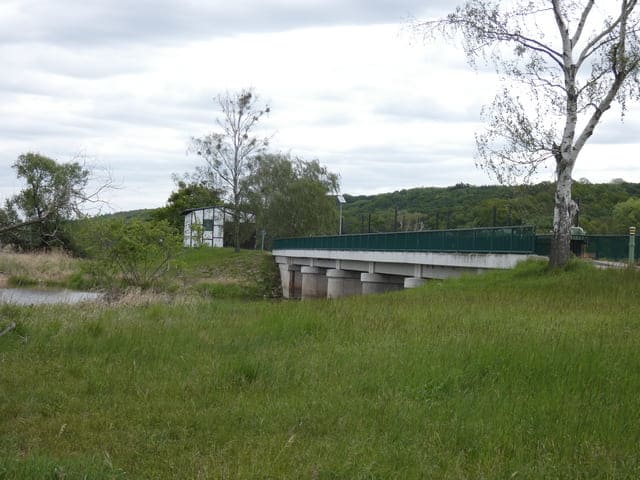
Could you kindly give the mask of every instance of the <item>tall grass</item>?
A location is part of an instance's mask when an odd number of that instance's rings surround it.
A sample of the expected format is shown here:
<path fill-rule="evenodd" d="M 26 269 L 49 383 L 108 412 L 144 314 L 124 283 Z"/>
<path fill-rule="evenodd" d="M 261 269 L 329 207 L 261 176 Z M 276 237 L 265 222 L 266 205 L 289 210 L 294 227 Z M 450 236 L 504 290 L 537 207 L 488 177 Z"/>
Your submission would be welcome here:
<path fill-rule="evenodd" d="M 80 261 L 59 250 L 55 250 L 44 253 L 32 253 L 26 254 L 10 252 L 2 250 L 0 254 L 0 275 L 5 276 L 10 286 L 31 286 L 35 285 L 44 286 L 60 285 L 65 283 L 69 277 L 78 271 Z"/>
<path fill-rule="evenodd" d="M 528 264 L 514 271 L 431 284 L 414 291 L 330 301 L 280 302 L 193 301 L 171 306 L 0 308 L 0 319 L 17 321 L 17 329 L 0 338 L 0 478 L 323 478 L 638 478 L 640 471 L 640 275 L 625 271 L 596 271 L 580 267 L 565 273 L 546 274 L 538 264 Z"/>

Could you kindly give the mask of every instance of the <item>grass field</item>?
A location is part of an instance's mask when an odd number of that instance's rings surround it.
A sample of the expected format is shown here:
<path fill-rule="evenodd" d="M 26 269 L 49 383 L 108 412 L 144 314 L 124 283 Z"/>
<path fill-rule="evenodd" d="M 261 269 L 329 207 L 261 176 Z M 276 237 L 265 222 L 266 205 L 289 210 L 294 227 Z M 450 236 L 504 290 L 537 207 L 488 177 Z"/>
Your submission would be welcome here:
<path fill-rule="evenodd" d="M 628 271 L 597 271 L 579 264 L 564 273 L 546 273 L 542 264 L 529 263 L 516 270 L 429 284 L 417 290 L 349 299 L 295 302 L 192 298 L 171 305 L 54 307 L 0 307 L 0 328 L 14 320 L 18 328 L 0 338 L 0 478 L 261 478 L 355 479 L 390 478 L 640 478 L 640 274 Z"/>

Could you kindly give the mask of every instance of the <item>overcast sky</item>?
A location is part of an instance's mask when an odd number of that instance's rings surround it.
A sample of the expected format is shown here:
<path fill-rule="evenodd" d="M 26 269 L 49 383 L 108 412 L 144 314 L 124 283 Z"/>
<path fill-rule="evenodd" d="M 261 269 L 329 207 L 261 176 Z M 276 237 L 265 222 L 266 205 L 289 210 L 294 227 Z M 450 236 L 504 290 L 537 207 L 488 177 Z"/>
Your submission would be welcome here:
<path fill-rule="evenodd" d="M 193 171 L 201 159 L 186 153 L 190 137 L 206 134 L 215 128 L 217 94 L 251 86 L 273 111 L 262 127 L 265 134 L 274 134 L 273 148 L 307 159 L 316 159 L 341 176 L 342 192 L 353 194 L 384 192 L 423 186 L 446 186 L 461 182 L 476 184 L 495 183 L 474 165 L 474 131 L 481 129 L 480 108 L 492 100 L 497 86 L 492 74 L 471 71 L 458 47 L 414 41 L 402 28 L 410 17 L 425 18 L 442 16 L 456 3 L 445 0 L 0 0 L 0 200 L 21 188 L 11 167 L 18 155 L 32 150 L 64 162 L 83 155 L 96 170 L 107 169 L 121 188 L 108 197 L 112 210 L 162 207 L 174 186 L 170 175 Z M 603 183 L 617 177 L 640 183 L 640 164 L 637 160 L 640 119 L 635 108 L 622 124 L 613 112 L 580 157 L 574 177 Z M 539 179 L 553 180 L 550 168 Z"/>

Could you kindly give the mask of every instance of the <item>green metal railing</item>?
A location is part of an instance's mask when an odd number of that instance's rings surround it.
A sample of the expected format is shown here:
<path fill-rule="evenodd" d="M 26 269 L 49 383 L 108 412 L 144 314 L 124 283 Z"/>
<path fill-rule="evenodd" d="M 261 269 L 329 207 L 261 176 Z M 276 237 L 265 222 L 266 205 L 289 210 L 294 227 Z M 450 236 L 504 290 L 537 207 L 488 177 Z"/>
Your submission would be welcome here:
<path fill-rule="evenodd" d="M 518 226 L 516 227 L 486 228 L 386 233 L 342 235 L 275 239 L 272 248 L 273 250 L 292 249 L 351 250 L 378 251 L 424 251 L 447 252 L 484 253 L 531 253 L 535 251 L 536 239 L 535 226 Z"/>
<path fill-rule="evenodd" d="M 620 261 L 624 261 L 628 259 L 629 251 L 629 235 L 587 235 L 586 240 L 586 253 L 594 258 Z M 636 241 L 635 248 L 635 258 L 638 259 L 640 252 L 640 244 Z"/>
<path fill-rule="evenodd" d="M 628 259 L 629 247 L 629 235 L 585 235 L 580 237 L 580 241 L 572 240 L 571 245 L 572 252 L 577 256 L 581 256 L 585 254 L 589 257 L 599 259 L 617 261 L 623 261 Z M 535 253 L 539 255 L 549 255 L 552 235 L 538 235 L 536 238 Z M 639 258 L 640 250 L 640 244 L 636 242 L 635 249 L 635 258 Z"/>
<path fill-rule="evenodd" d="M 385 233 L 286 238 L 274 240 L 272 250 L 288 249 L 384 251 L 417 251 L 483 253 L 533 253 L 545 256 L 549 255 L 552 235 L 536 235 L 535 226 L 519 226 L 515 227 L 486 228 Z M 578 256 L 585 254 L 593 258 L 622 261 L 628 259 L 629 249 L 629 235 L 581 235 L 574 237 L 571 243 L 572 252 Z M 635 243 L 635 259 L 640 258 L 640 242 Z"/>

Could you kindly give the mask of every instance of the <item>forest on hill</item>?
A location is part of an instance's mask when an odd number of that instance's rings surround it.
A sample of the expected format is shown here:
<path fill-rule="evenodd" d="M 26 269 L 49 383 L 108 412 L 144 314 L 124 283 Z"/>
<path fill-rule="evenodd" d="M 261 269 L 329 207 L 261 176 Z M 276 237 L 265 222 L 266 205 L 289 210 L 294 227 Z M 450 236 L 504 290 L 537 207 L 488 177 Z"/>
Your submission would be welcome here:
<path fill-rule="evenodd" d="M 523 225 L 536 225 L 538 233 L 549 233 L 552 227 L 554 184 L 549 181 L 536 184 L 511 186 L 477 186 L 461 183 L 448 187 L 421 187 L 374 195 L 344 195 L 346 202 L 343 206 L 343 234 L 351 234 L 373 232 L 407 231 Z M 576 222 L 589 234 L 626 234 L 630 225 L 640 227 L 640 183 L 630 183 L 619 180 L 608 183 L 593 184 L 583 181 L 576 181 L 573 186 L 573 197 L 581 208 Z M 159 209 L 130 211 L 107 215 L 124 219 L 139 218 L 145 220 L 156 217 L 168 207 Z M 243 248 L 255 248 L 255 224 L 248 224 L 243 227 Z M 177 212 L 176 228 L 180 229 L 182 205 Z M 231 238 L 226 233 L 225 244 L 231 245 Z M 314 233 L 301 233 L 297 236 L 306 236 Z M 230 225 L 226 230 L 231 231 Z"/>
<path fill-rule="evenodd" d="M 426 230 L 511 225 L 535 225 L 540 233 L 552 230 L 554 185 L 551 181 L 536 184 L 512 186 L 477 186 L 461 183 L 445 188 L 429 187 L 409 189 L 375 195 L 345 196 L 347 202 L 343 207 L 343 233 L 350 233 Z M 573 197 L 581 208 L 576 222 L 589 233 L 626 233 L 628 228 L 640 215 L 640 183 L 631 183 L 618 180 L 603 184 L 593 184 L 586 181 L 574 182 Z"/>

